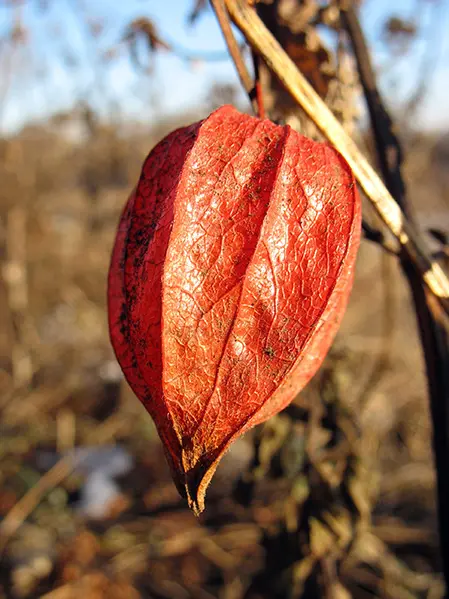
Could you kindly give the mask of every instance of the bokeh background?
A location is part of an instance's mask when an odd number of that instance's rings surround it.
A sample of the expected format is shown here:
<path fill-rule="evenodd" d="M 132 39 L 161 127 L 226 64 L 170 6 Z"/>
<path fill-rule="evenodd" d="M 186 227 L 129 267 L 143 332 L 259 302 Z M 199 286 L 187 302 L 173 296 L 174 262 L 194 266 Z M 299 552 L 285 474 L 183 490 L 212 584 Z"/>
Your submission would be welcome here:
<path fill-rule="evenodd" d="M 249 110 L 212 11 L 205 2 L 190 0 L 91 0 L 0 0 L 0 597 L 19 599 L 42 597 L 55 599 L 96 598 L 241 599 L 310 597 L 411 599 L 443 597 L 434 502 L 434 479 L 426 387 L 422 357 L 408 291 L 394 258 L 363 240 L 350 305 L 341 330 L 323 368 L 290 409 L 236 443 L 222 463 L 211 486 L 205 515 L 196 520 L 174 489 L 153 424 L 124 381 L 109 344 L 105 303 L 107 270 L 118 217 L 148 152 L 169 130 L 202 118 L 224 102 Z M 449 3 L 445 0 L 363 0 L 359 16 L 371 49 L 380 89 L 393 116 L 406 153 L 404 170 L 411 202 L 424 237 L 435 251 L 439 245 L 428 229 L 449 230 Z M 351 77 L 336 76 L 338 85 L 351 89 L 342 110 L 334 98 L 328 100 L 370 157 L 372 144 L 356 75 L 348 62 Z M 339 56 L 343 40 L 332 29 L 316 28 L 328 57 Z M 304 5 L 321 9 L 327 3 L 308 1 Z"/>

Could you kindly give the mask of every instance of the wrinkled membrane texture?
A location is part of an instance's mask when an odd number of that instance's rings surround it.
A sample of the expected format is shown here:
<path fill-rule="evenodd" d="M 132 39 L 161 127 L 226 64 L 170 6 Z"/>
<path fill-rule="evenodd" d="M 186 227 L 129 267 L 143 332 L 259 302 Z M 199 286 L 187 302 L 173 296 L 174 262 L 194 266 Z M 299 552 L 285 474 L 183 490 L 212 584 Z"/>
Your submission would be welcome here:
<path fill-rule="evenodd" d="M 172 133 L 156 146 L 145 161 L 140 180 L 122 215 L 113 252 L 109 280 L 109 314 L 112 343 L 127 380 L 156 422 L 178 488 L 185 494 L 209 480 L 221 455 L 235 437 L 284 408 L 315 374 L 327 352 L 341 320 L 350 291 L 361 225 L 360 203 L 352 173 L 343 158 L 327 144 L 315 142 L 286 127 L 242 114 L 226 105 L 199 123 Z"/>

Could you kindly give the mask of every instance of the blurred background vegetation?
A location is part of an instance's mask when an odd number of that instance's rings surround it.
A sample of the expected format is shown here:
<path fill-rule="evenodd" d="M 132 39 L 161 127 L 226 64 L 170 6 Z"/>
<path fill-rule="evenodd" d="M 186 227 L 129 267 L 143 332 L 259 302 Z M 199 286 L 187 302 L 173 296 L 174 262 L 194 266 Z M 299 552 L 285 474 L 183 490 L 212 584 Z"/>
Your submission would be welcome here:
<path fill-rule="evenodd" d="M 434 481 L 426 387 L 422 357 L 408 291 L 395 260 L 372 243 L 363 240 L 358 260 L 355 286 L 342 328 L 321 372 L 288 410 L 236 443 L 221 464 L 209 492 L 205 515 L 196 520 L 175 492 L 152 422 L 124 382 L 109 344 L 105 303 L 106 277 L 118 217 L 149 150 L 171 129 L 204 117 L 218 105 L 229 102 L 249 111 L 208 2 L 188 0 L 133 0 L 122 4 L 106 0 L 0 0 L 0 598 L 166 598 L 170 599 L 347 598 L 443 598 L 434 501 Z M 406 152 L 404 168 L 410 199 L 424 235 L 435 250 L 440 248 L 428 229 L 438 229 L 440 242 L 449 228 L 448 3 L 444 0 L 404 0 L 395 4 L 366 0 L 359 7 L 379 80 Z M 369 155 L 372 145 L 353 59 L 335 22 L 336 2 L 283 0 L 281 19 L 300 64 L 325 100 Z M 315 133 L 272 81 L 267 81 L 267 104 L 273 118 L 283 118 L 310 135 Z M 444 266 L 448 254 L 440 249 L 439 258 Z"/>

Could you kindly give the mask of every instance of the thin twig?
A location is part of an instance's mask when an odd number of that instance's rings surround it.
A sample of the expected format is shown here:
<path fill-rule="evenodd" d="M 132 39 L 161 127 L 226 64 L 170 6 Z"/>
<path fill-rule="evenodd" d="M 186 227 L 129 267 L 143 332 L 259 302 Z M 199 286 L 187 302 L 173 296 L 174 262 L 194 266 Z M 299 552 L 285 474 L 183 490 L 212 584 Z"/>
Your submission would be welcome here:
<path fill-rule="evenodd" d="M 327 138 L 344 157 L 352 169 L 360 185 L 389 229 L 402 245 L 406 254 L 410 258 L 428 286 L 449 316 L 449 281 L 440 266 L 432 261 L 421 240 L 410 225 L 400 208 L 386 188 L 381 179 L 328 108 L 265 26 L 257 14 L 248 4 L 246 0 L 226 0 L 226 5 L 233 21 L 240 29 L 255 51 L 259 53 L 267 65 L 276 75 L 288 91 Z"/>
<path fill-rule="evenodd" d="M 259 107 L 254 82 L 246 66 L 239 46 L 232 31 L 231 24 L 224 0 L 210 0 L 216 15 L 230 54 L 234 62 L 238 74 L 244 88 L 252 104 L 255 114 L 259 114 Z"/>
<path fill-rule="evenodd" d="M 255 95 L 258 109 L 258 113 L 259 118 L 264 119 L 266 115 L 263 97 L 263 93 L 262 86 L 260 78 L 260 59 L 259 55 L 252 50 L 252 56 L 254 71 L 254 85 Z"/>
<path fill-rule="evenodd" d="M 377 88 L 376 77 L 372 67 L 368 48 L 366 44 L 364 35 L 353 6 L 349 4 L 347 9 L 340 11 L 342 22 L 350 37 L 356 60 L 360 79 L 366 100 L 372 126 L 381 172 L 388 189 L 409 221 L 412 217 L 409 204 L 405 199 L 405 187 L 400 170 L 403 159 L 402 150 L 397 137 L 395 133 L 392 120 L 384 105 Z"/>

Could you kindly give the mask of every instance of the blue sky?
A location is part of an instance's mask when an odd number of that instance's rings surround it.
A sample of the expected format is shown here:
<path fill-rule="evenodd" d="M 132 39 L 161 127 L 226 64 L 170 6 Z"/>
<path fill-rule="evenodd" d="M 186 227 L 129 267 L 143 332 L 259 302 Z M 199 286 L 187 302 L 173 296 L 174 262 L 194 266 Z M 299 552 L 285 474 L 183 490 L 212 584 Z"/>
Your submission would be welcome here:
<path fill-rule="evenodd" d="M 104 113 L 113 108 L 137 120 L 147 122 L 164 113 L 182 112 L 186 107 L 205 103 L 212 82 L 238 82 L 231 61 L 191 64 L 163 51 L 153 57 L 151 73 L 137 69 L 130 59 L 128 48 L 118 43 L 128 22 L 137 17 L 146 16 L 153 20 L 163 37 L 192 52 L 226 52 L 222 37 L 211 11 L 207 9 L 192 28 L 185 23 L 193 0 L 47 0 L 29 0 L 14 10 L 0 2 L 0 37 L 5 37 L 15 19 L 23 24 L 26 32 L 26 44 L 14 49 L 0 41 L 0 127 L 3 132 L 14 131 L 27 121 L 44 118 L 56 111 L 70 108 L 76 101 L 85 98 L 96 108 Z M 381 39 L 383 19 L 394 4 L 385 0 L 364 0 L 362 17 L 374 55 L 374 61 L 383 74 L 381 80 L 384 93 L 388 101 L 396 106 L 414 89 L 421 66 L 431 74 L 429 89 L 417 118 L 418 124 L 428 128 L 449 129 L 449 44 L 448 9 L 440 4 L 445 0 L 395 0 L 394 14 L 406 17 L 419 12 L 423 39 L 415 44 L 413 52 L 404 59 L 391 63 Z M 89 32 L 89 23 L 102 25 L 101 33 L 93 39 Z M 426 40 L 432 39 L 431 53 L 425 63 Z M 100 58 L 111 50 L 115 57 L 106 63 Z M 138 51 L 143 61 L 149 59 L 142 44 Z"/>

